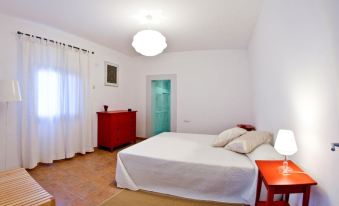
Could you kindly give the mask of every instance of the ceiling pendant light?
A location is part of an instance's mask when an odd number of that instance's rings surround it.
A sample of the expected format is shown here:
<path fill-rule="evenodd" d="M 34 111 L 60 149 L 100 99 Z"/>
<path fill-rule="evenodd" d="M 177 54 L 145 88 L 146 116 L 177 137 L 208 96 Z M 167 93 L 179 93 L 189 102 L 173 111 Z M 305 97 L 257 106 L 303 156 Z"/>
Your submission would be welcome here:
<path fill-rule="evenodd" d="M 147 30 L 142 30 L 138 32 L 134 35 L 132 45 L 136 51 L 137 52 L 145 56 L 155 56 L 163 52 L 166 47 L 167 47 L 166 38 L 159 32 L 155 30 L 149 29 L 145 29 Z M 156 22 L 152 15 L 151 14 L 147 14 L 142 16 L 143 21 L 150 25 Z M 158 20 L 159 18 L 161 15 L 159 15 Z"/>
<path fill-rule="evenodd" d="M 133 40 L 132 45 L 137 52 L 145 56 L 155 56 L 163 52 L 164 50 L 167 46 L 166 39 L 160 32 L 153 30 L 148 29 L 146 30 L 142 30 L 135 34 Z"/>

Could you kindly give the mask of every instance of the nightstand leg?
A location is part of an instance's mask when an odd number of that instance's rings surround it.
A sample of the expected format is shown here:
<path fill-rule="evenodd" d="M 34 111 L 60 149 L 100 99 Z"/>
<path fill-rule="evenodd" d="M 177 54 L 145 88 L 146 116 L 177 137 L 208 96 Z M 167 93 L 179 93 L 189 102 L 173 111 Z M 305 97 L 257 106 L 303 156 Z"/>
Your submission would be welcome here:
<path fill-rule="evenodd" d="M 258 177 L 257 188 L 256 197 L 256 201 L 255 205 L 257 206 L 260 198 L 261 189 L 262 185 L 262 177 L 259 171 L 258 173 Z"/>
<path fill-rule="evenodd" d="M 310 186 L 307 186 L 305 189 L 305 191 L 303 195 L 303 206 L 308 206 L 309 202 L 310 192 Z"/>
<path fill-rule="evenodd" d="M 284 201 L 288 203 L 289 201 L 289 193 L 287 193 L 286 195 L 285 193 L 285 197 Z"/>
<path fill-rule="evenodd" d="M 274 196 L 274 192 L 272 188 L 268 187 L 268 193 L 266 205 L 269 206 L 271 206 L 273 203 Z"/>

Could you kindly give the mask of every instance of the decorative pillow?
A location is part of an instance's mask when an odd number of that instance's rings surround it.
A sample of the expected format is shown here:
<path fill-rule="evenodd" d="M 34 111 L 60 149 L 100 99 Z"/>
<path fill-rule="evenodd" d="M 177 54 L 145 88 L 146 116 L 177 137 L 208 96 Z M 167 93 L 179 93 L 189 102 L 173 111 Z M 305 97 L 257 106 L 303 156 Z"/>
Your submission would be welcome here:
<path fill-rule="evenodd" d="M 225 145 L 233 140 L 238 137 L 246 133 L 247 131 L 244 129 L 237 127 L 233 127 L 235 128 L 228 129 L 220 133 L 215 139 L 212 145 L 212 146 L 217 147 L 224 147 Z"/>
<path fill-rule="evenodd" d="M 236 152 L 245 154 L 249 153 L 262 144 L 267 143 L 272 143 L 273 138 L 273 134 L 269 132 L 261 131 L 251 131 L 230 142 L 230 143 L 225 146 L 226 149 Z"/>

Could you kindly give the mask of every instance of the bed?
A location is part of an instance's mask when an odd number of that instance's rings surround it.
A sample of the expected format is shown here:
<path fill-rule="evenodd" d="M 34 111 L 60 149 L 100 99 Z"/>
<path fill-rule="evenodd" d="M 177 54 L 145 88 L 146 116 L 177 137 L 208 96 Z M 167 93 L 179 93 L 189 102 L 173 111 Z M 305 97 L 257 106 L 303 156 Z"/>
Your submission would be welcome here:
<path fill-rule="evenodd" d="M 237 153 L 221 148 L 216 148 L 211 146 L 216 135 L 210 135 L 179 133 L 163 133 L 146 140 L 140 143 L 127 148 L 119 152 L 117 157 L 116 180 L 118 187 L 133 190 L 143 190 L 173 195 L 186 198 L 232 203 L 240 203 L 254 205 L 257 179 L 257 169 L 254 162 L 257 159 L 281 159 L 281 156 L 276 153 L 271 145 L 266 144 L 259 147 L 251 153 L 246 155 Z"/>

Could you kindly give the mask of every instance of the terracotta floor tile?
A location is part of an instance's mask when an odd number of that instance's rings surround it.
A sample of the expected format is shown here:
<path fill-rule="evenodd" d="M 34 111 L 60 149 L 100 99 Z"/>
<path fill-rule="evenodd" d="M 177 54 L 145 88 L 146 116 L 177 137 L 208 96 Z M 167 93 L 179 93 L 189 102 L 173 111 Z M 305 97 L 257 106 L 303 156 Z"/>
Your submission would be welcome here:
<path fill-rule="evenodd" d="M 115 186 L 115 173 L 117 152 L 123 148 L 121 148 L 112 152 L 96 149 L 93 153 L 89 153 L 84 155 L 77 155 L 73 158 L 69 159 L 56 161 L 52 164 L 41 164 L 34 169 L 28 171 L 35 180 L 50 193 L 56 198 L 57 206 L 93 206 L 98 205 L 121 190 Z"/>

